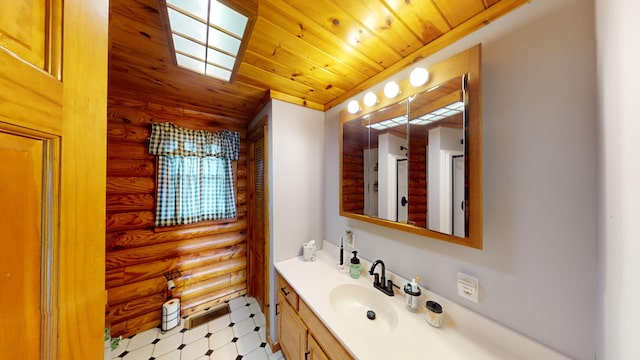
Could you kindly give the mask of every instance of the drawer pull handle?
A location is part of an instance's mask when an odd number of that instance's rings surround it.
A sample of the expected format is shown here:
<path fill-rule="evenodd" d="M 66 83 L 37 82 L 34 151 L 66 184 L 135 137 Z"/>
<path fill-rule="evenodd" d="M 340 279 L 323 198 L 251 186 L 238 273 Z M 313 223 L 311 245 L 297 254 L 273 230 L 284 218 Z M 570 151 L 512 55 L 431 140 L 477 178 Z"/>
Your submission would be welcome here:
<path fill-rule="evenodd" d="M 287 296 L 291 293 L 288 291 L 287 291 L 286 287 L 282 287 L 281 289 L 282 293 L 286 296 Z"/>

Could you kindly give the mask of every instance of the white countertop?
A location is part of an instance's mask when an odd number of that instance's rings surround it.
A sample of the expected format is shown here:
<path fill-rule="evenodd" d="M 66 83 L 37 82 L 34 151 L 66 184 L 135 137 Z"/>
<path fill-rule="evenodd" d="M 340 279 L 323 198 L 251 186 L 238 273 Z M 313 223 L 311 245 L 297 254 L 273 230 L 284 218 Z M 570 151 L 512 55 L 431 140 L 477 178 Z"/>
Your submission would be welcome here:
<path fill-rule="evenodd" d="M 388 359 L 508 359 L 530 359 L 534 360 L 564 359 L 568 358 L 540 344 L 459 305 L 423 289 L 424 297 L 437 301 L 444 307 L 444 327 L 435 329 L 425 321 L 423 313 L 412 313 L 405 309 L 404 294 L 397 290 L 393 298 L 375 290 L 382 301 L 387 301 L 396 311 L 398 318 L 397 326 L 391 331 L 385 334 L 364 334 L 336 314 L 330 303 L 330 294 L 332 289 L 341 284 L 356 284 L 372 288 L 373 277 L 368 275 L 368 268 L 364 263 L 359 280 L 349 277 L 348 262 L 343 270 L 337 270 L 335 257 L 330 256 L 327 250 L 318 251 L 316 262 L 306 262 L 300 257 L 275 263 L 276 269 L 342 344 L 355 358 L 365 360 Z"/>

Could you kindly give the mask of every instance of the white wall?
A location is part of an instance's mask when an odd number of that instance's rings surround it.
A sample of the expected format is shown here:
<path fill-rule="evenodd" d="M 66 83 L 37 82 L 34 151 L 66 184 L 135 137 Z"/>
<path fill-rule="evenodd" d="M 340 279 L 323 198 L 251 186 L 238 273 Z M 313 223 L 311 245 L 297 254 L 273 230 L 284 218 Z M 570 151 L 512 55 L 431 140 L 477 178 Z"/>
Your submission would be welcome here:
<path fill-rule="evenodd" d="M 324 113 L 319 111 L 276 100 L 272 100 L 272 115 L 270 119 L 269 156 L 271 175 L 270 189 L 271 201 L 271 239 L 274 245 L 273 254 L 274 262 L 302 255 L 302 243 L 312 239 L 319 240 L 323 239 L 324 207 L 323 191 L 324 187 L 324 136 Z"/>
<path fill-rule="evenodd" d="M 598 234 L 599 242 L 598 335 L 598 359 L 640 359 L 640 347 L 638 343 L 638 325 L 640 321 L 640 228 L 640 169 L 638 158 L 640 154 L 640 119 L 638 108 L 638 88 L 640 81 L 640 44 L 637 37 L 640 32 L 640 2 L 628 0 L 596 0 L 597 23 L 600 136 L 599 157 L 599 193 Z"/>
<path fill-rule="evenodd" d="M 593 359 L 595 354 L 597 185 L 596 180 L 597 133 L 594 16 L 592 0 L 535 0 L 424 61 L 427 65 L 442 60 L 479 42 L 483 42 L 484 192 L 484 251 L 476 250 L 340 217 L 338 203 L 338 113 L 344 104 L 326 112 L 325 137 L 325 237 L 335 244 L 346 229 L 352 229 L 357 234 L 359 254 L 368 259 L 383 259 L 390 270 L 409 278 L 421 275 L 423 285 L 434 291 L 576 359 Z M 457 296 L 455 284 L 458 270 L 480 278 L 480 302 L 476 305 Z"/>

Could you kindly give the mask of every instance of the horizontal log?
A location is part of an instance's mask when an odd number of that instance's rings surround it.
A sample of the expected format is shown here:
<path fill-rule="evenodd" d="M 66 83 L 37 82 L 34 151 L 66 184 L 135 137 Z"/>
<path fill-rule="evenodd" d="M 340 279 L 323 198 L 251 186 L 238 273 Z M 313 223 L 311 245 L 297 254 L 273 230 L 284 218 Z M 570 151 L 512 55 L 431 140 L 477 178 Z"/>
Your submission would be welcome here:
<path fill-rule="evenodd" d="M 225 302 L 226 301 L 246 294 L 246 283 L 240 283 L 197 297 L 183 299 L 181 312 L 183 316 L 188 315 Z"/>
<path fill-rule="evenodd" d="M 106 198 L 106 208 L 107 212 L 141 210 L 151 210 L 155 209 L 155 200 L 152 194 L 114 194 L 112 195 L 108 194 Z"/>
<path fill-rule="evenodd" d="M 155 217 L 153 211 L 139 211 L 137 212 L 111 213 L 106 214 L 106 231 L 110 232 L 119 231 L 140 229 L 153 227 L 155 224 Z"/>
<path fill-rule="evenodd" d="M 107 141 L 107 152 L 108 162 L 112 159 L 119 159 L 142 160 L 154 160 L 155 156 L 148 153 L 148 146 L 147 142 L 141 143 L 113 141 Z"/>
<path fill-rule="evenodd" d="M 152 177 L 155 173 L 155 161 L 151 160 L 139 160 L 117 159 L 110 159 L 107 163 L 107 176 L 112 177 Z"/>
<path fill-rule="evenodd" d="M 130 142 L 143 143 L 147 142 L 150 136 L 151 130 L 150 126 L 138 126 L 129 124 L 108 122 L 107 125 L 107 139 L 114 141 L 125 141 Z"/>
<path fill-rule="evenodd" d="M 105 261 L 106 269 L 108 270 L 130 266 L 158 260 L 169 259 L 206 250 L 213 248 L 221 248 L 238 244 L 245 241 L 247 235 L 235 232 L 209 236 L 195 239 L 176 241 L 147 246 L 144 248 L 136 248 L 107 252 Z"/>
<path fill-rule="evenodd" d="M 139 332 L 127 333 L 127 321 L 124 321 L 111 323 L 108 315 L 107 313 L 105 321 L 108 325 L 110 329 L 110 334 L 112 338 L 115 338 L 120 336 L 125 337 L 125 338 L 138 333 Z"/>
<path fill-rule="evenodd" d="M 163 292 L 167 290 L 167 279 L 161 274 L 153 278 L 107 289 L 109 307 L 126 302 Z M 196 281 L 195 277 L 185 281 L 182 277 L 173 279 L 177 289 L 173 290 L 173 296 L 178 297 L 185 295 L 191 295 L 205 291 L 215 290 L 237 283 L 246 281 L 246 271 L 242 270 L 206 278 Z"/>
<path fill-rule="evenodd" d="M 109 97 L 107 117 L 109 122 L 118 122 L 136 125 L 145 125 L 152 121 L 159 122 L 172 122 L 179 126 L 188 128 L 201 129 L 205 129 L 212 131 L 225 129 L 231 131 L 246 132 L 246 124 L 242 120 L 224 117 L 191 110 L 157 104 L 141 101 L 130 101 L 124 98 L 118 98 L 111 96 Z"/>
<path fill-rule="evenodd" d="M 107 194 L 153 194 L 155 189 L 155 177 L 128 177 L 107 177 L 106 190 Z"/>
<path fill-rule="evenodd" d="M 126 302 L 160 293 L 167 290 L 167 280 L 161 273 L 160 276 L 153 278 L 113 288 L 107 288 L 107 300 L 109 307 L 111 307 Z"/>
<path fill-rule="evenodd" d="M 156 311 L 160 310 L 162 305 L 166 300 L 166 292 L 162 291 L 161 293 L 156 294 L 137 299 L 124 303 L 111 306 L 108 312 L 108 319 L 112 322 L 117 322 L 128 318 L 147 313 L 151 311 Z"/>
<path fill-rule="evenodd" d="M 160 327 L 161 323 L 161 309 L 160 309 L 126 320 L 126 333 L 122 336 L 128 337 L 137 334 L 149 329 Z"/>
<path fill-rule="evenodd" d="M 213 277 L 206 280 L 188 284 L 183 283 L 182 288 L 179 284 L 175 292 L 173 292 L 174 296 L 179 297 L 186 300 L 203 296 L 215 291 L 237 284 L 246 284 L 247 275 L 245 270 L 242 270 Z"/>
<path fill-rule="evenodd" d="M 160 278 L 163 273 L 173 270 L 188 271 L 192 269 L 196 269 L 201 266 L 206 266 L 238 258 L 246 257 L 247 251 L 245 242 L 236 245 L 199 252 L 176 257 L 169 259 L 165 259 L 106 271 L 105 285 L 107 289 L 110 289 L 155 278 Z M 186 281 L 183 276 L 180 281 Z"/>
<path fill-rule="evenodd" d="M 186 284 L 193 284 L 217 276 L 219 276 L 246 269 L 247 264 L 247 260 L 246 256 L 232 259 L 226 261 L 218 262 L 209 265 L 205 265 L 184 270 L 181 277 Z"/>
<path fill-rule="evenodd" d="M 137 230 L 110 232 L 106 233 L 106 242 L 108 250 L 120 250 L 134 248 L 149 245 L 155 245 L 166 242 L 185 240 L 209 236 L 234 232 L 243 232 L 247 229 L 246 216 L 234 222 L 219 224 L 213 224 L 200 227 L 180 228 L 174 230 L 159 232 L 155 232 L 152 230 Z"/>

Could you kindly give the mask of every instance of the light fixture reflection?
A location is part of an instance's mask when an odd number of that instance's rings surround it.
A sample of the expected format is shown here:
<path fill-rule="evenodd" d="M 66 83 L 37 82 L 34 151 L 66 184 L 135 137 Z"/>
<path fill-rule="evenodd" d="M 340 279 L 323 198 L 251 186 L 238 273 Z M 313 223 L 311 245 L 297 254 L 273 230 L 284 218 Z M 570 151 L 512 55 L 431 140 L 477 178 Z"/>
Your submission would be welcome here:
<path fill-rule="evenodd" d="M 363 100 L 364 104 L 368 106 L 372 106 L 376 104 L 378 101 L 378 99 L 374 92 L 373 94 L 371 91 L 366 93 Z"/>
<path fill-rule="evenodd" d="M 384 93 L 387 98 L 392 98 L 396 97 L 399 93 L 399 88 L 398 84 L 394 81 L 390 81 L 388 82 L 387 82 L 384 88 Z"/>
<path fill-rule="evenodd" d="M 360 106 L 357 100 L 352 100 L 348 103 L 347 108 L 348 112 L 352 114 L 357 114 L 360 110 Z"/>
<path fill-rule="evenodd" d="M 421 67 L 416 67 L 410 74 L 410 83 L 415 87 L 419 87 L 427 83 L 429 79 L 429 73 L 426 69 Z"/>

